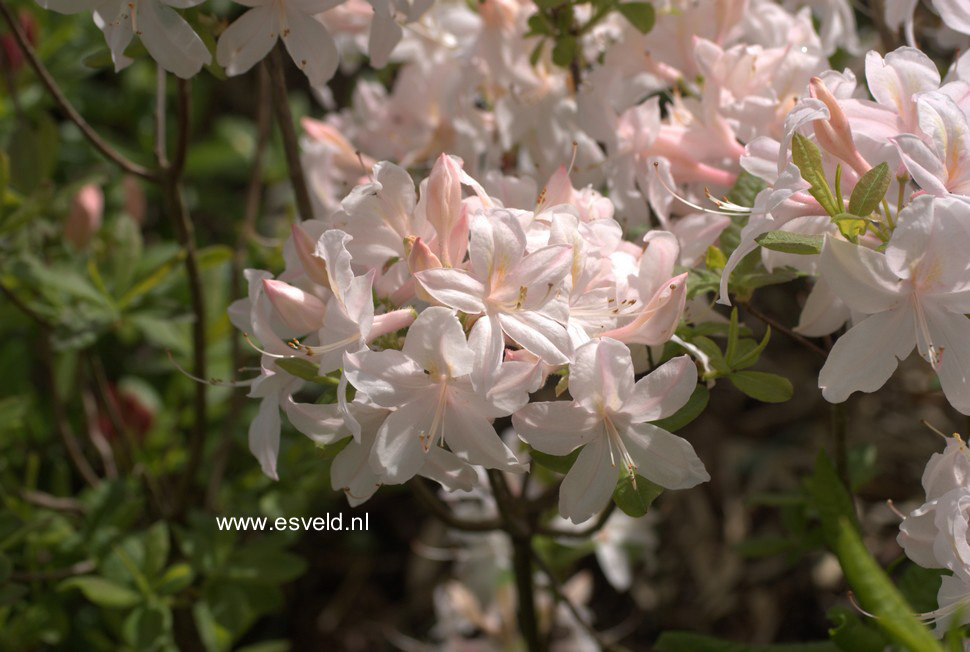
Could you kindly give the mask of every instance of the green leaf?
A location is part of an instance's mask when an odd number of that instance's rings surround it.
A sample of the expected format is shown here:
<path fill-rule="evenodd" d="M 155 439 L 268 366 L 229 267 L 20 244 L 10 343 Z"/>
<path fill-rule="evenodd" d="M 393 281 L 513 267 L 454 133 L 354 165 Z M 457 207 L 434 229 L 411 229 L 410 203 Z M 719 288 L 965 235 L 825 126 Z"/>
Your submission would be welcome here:
<path fill-rule="evenodd" d="M 530 54 L 529 59 L 531 66 L 535 67 L 538 63 L 542 55 L 542 53 L 545 43 L 545 39 L 540 39 Z"/>
<path fill-rule="evenodd" d="M 142 601 L 142 596 L 130 588 L 98 576 L 80 576 L 65 580 L 59 586 L 59 590 L 64 591 L 74 588 L 78 589 L 92 602 L 100 606 L 108 608 L 129 608 L 138 604 Z"/>
<path fill-rule="evenodd" d="M 57 159 L 58 141 L 57 123 L 46 113 L 38 113 L 34 118 L 34 123 L 22 119 L 12 131 L 7 152 L 11 160 L 17 163 L 11 167 L 9 184 L 13 189 L 28 196 L 50 177 Z"/>
<path fill-rule="evenodd" d="M 928 569 L 909 562 L 898 578 L 897 585 L 907 602 L 918 612 L 928 612 L 938 608 L 938 593 L 941 582 L 941 578 L 948 573 L 942 569 Z"/>
<path fill-rule="evenodd" d="M 739 371 L 733 373 L 728 377 L 734 386 L 745 394 L 760 401 L 768 403 L 781 403 L 789 400 L 793 394 L 793 388 L 789 380 L 779 375 L 755 371 Z"/>
<path fill-rule="evenodd" d="M 0 584 L 2 584 L 9 579 L 12 571 L 12 563 L 7 555 L 0 553 Z"/>
<path fill-rule="evenodd" d="M 709 401 L 709 391 L 705 384 L 698 384 L 685 405 L 672 415 L 666 418 L 652 422 L 653 424 L 670 432 L 675 432 L 683 428 L 703 413 Z"/>
<path fill-rule="evenodd" d="M 28 589 L 24 585 L 11 583 L 0 585 L 0 607 L 17 604 L 28 592 Z"/>
<path fill-rule="evenodd" d="M 192 609 L 194 621 L 200 637 L 205 647 L 208 652 L 221 652 L 230 648 L 232 641 L 232 634 L 225 626 L 218 622 L 209 603 L 203 600 L 194 604 Z"/>
<path fill-rule="evenodd" d="M 837 534 L 834 551 L 838 557 L 847 580 L 864 609 L 875 615 L 875 622 L 883 628 L 892 639 L 909 649 L 924 652 L 942 652 L 941 646 L 929 631 L 916 617 L 911 608 L 866 548 L 852 520 L 845 516 L 840 516 L 834 525 Z"/>
<path fill-rule="evenodd" d="M 839 213 L 838 203 L 825 177 L 821 154 L 815 143 L 795 131 L 792 141 L 792 159 L 799 170 L 803 179 L 811 185 L 809 192 L 829 215 L 833 217 Z"/>
<path fill-rule="evenodd" d="M 576 58 L 578 51 L 578 44 L 576 38 L 571 36 L 562 36 L 556 41 L 552 51 L 552 59 L 555 64 L 564 68 L 568 68 Z"/>
<path fill-rule="evenodd" d="M 840 213 L 834 216 L 834 220 L 837 226 L 844 237 L 850 241 L 855 242 L 859 236 L 865 233 L 866 229 L 866 222 L 858 217 L 849 213 Z"/>
<path fill-rule="evenodd" d="M 203 270 L 209 269 L 229 263 L 234 253 L 230 247 L 223 245 L 213 245 L 208 247 L 203 248 L 198 251 L 198 261 L 199 267 Z"/>
<path fill-rule="evenodd" d="M 155 582 L 155 590 L 161 595 L 169 595 L 177 593 L 191 585 L 194 579 L 194 572 L 189 564 L 182 562 L 170 566 L 159 579 Z"/>
<path fill-rule="evenodd" d="M 289 642 L 285 640 L 274 640 L 270 641 L 264 641 L 243 647 L 237 648 L 235 652 L 288 652 L 291 650 L 291 646 Z"/>
<path fill-rule="evenodd" d="M 765 335 L 760 343 L 748 349 L 753 340 L 745 339 L 740 341 L 738 349 L 733 359 L 728 359 L 728 364 L 735 370 L 740 370 L 750 366 L 757 362 L 758 358 L 767 345 L 770 340 L 771 334 L 770 325 L 766 330 Z"/>
<path fill-rule="evenodd" d="M 767 249 L 784 253 L 804 255 L 811 255 L 821 253 L 825 238 L 821 235 L 809 235 L 785 231 L 769 231 L 755 238 L 756 243 Z"/>
<path fill-rule="evenodd" d="M 529 17 L 527 23 L 530 31 L 525 36 L 536 36 L 538 35 L 553 36 L 555 33 L 554 27 L 545 14 L 538 12 Z"/>
<path fill-rule="evenodd" d="M 690 632 L 674 631 L 669 631 L 661 634 L 653 648 L 654 652 L 838 652 L 838 648 L 830 641 L 773 645 L 761 645 L 751 646 L 722 640 L 709 636 Z"/>
<path fill-rule="evenodd" d="M 170 542 L 168 529 L 164 521 L 159 521 L 140 536 L 144 550 L 144 557 L 142 570 L 149 580 L 155 577 L 164 569 L 169 554 Z"/>
<path fill-rule="evenodd" d="M 876 211 L 888 191 L 891 179 L 891 174 L 887 163 L 883 162 L 869 170 L 857 183 L 852 192 L 849 200 L 848 213 L 861 217 L 865 217 Z"/>
<path fill-rule="evenodd" d="M 126 641 L 137 650 L 143 651 L 159 649 L 170 637 L 172 622 L 172 615 L 168 607 L 158 604 L 148 606 L 141 606 L 133 610 L 125 620 L 122 627 L 122 632 Z"/>
<path fill-rule="evenodd" d="M 541 466 L 561 474 L 565 474 L 569 471 L 579 454 L 581 449 L 579 448 L 564 456 L 558 456 L 547 454 L 530 447 L 529 452 L 531 459 Z"/>
<path fill-rule="evenodd" d="M 655 23 L 655 12 L 652 4 L 645 2 L 628 2 L 617 5 L 617 10 L 639 31 L 644 34 L 648 33 L 653 27 Z"/>
<path fill-rule="evenodd" d="M 830 638 L 842 652 L 884 652 L 888 645 L 888 641 L 884 637 L 879 630 L 861 621 L 857 613 L 847 607 L 837 606 L 829 610 L 826 615 L 833 625 L 829 630 Z"/>
<path fill-rule="evenodd" d="M 185 256 L 184 250 L 179 250 L 146 276 L 141 279 L 119 299 L 119 307 L 124 309 L 138 299 L 150 292 L 167 279 L 178 269 Z"/>
<path fill-rule="evenodd" d="M 289 374 L 307 381 L 322 385 L 334 386 L 339 384 L 339 380 L 329 376 L 323 376 L 319 375 L 319 367 L 308 360 L 302 358 L 293 357 L 289 358 L 280 358 L 275 361 L 276 366 Z"/>
<path fill-rule="evenodd" d="M 717 247 L 712 245 L 708 247 L 705 257 L 705 265 L 708 270 L 717 271 L 723 270 L 726 265 L 727 259 L 722 251 Z"/>
<path fill-rule="evenodd" d="M 739 206 L 753 208 L 757 194 L 766 187 L 765 182 L 760 178 L 753 175 L 746 171 L 742 170 L 738 176 L 732 189 L 727 193 L 726 198 L 731 202 Z"/>
<path fill-rule="evenodd" d="M 663 492 L 663 488 L 639 475 L 635 475 L 635 484 L 633 477 L 623 474 L 619 479 L 613 494 L 613 500 L 620 509 L 629 516 L 636 518 L 644 516 L 648 511 L 652 502 Z"/>

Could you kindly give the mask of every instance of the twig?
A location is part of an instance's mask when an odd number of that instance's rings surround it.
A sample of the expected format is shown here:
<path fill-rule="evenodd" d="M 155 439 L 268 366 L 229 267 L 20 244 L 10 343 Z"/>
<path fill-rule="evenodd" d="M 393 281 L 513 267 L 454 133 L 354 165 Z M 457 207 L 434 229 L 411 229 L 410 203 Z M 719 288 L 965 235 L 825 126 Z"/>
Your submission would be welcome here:
<path fill-rule="evenodd" d="M 776 320 L 762 312 L 749 303 L 741 304 L 754 316 L 777 331 L 781 332 L 805 347 L 823 358 L 828 358 L 828 352 L 824 349 L 806 338 L 780 323 Z"/>
<path fill-rule="evenodd" d="M 479 521 L 471 521 L 457 516 L 445 505 L 438 499 L 421 478 L 415 477 L 408 484 L 420 502 L 437 518 L 450 527 L 463 531 L 484 532 L 502 529 L 502 523 L 496 519 L 491 519 Z"/>
<path fill-rule="evenodd" d="M 22 490 L 21 497 L 27 502 L 41 507 L 58 511 L 86 513 L 87 509 L 85 505 L 75 498 L 55 496 L 47 493 L 35 490 Z"/>
<path fill-rule="evenodd" d="M 118 471 L 113 450 L 104 435 L 98 422 L 98 414 L 96 402 L 90 390 L 86 387 L 81 387 L 81 399 L 87 423 L 88 437 L 101 459 L 106 478 L 118 478 Z"/>
<path fill-rule="evenodd" d="M 607 508 L 602 511 L 594 523 L 581 530 L 561 530 L 545 526 L 539 526 L 536 533 L 546 536 L 557 537 L 585 538 L 594 534 L 602 528 L 611 516 L 616 507 L 616 503 L 611 501 Z"/>
<path fill-rule="evenodd" d="M 300 219 L 305 221 L 313 218 L 314 214 L 301 162 L 297 137 L 293 124 L 292 113 L 289 102 L 280 44 L 271 51 L 268 59 L 273 103 L 283 142 L 290 180 L 294 193 Z"/>
<path fill-rule="evenodd" d="M 49 387 L 49 394 L 54 420 L 59 434 L 64 444 L 69 456 L 77 470 L 86 483 L 92 486 L 99 484 L 100 479 L 84 455 L 69 423 L 55 375 L 53 357 L 49 339 L 49 333 L 45 330 L 40 339 L 40 351 Z"/>
<path fill-rule="evenodd" d="M 246 247 L 250 233 L 254 231 L 262 199 L 263 158 L 270 135 L 272 111 L 267 67 L 264 60 L 258 67 L 257 141 L 254 153 L 247 191 L 243 223 L 239 229 L 233 258 L 230 283 L 232 297 L 239 297 L 244 293 L 241 286 L 242 272 L 246 258 Z M 221 438 L 213 458 L 212 469 L 206 491 L 206 504 L 209 509 L 216 510 L 219 492 L 231 450 L 233 433 L 238 425 L 245 393 L 241 388 L 235 388 L 231 396 L 229 410 L 223 429 Z M 243 367 L 243 350 L 238 332 L 234 329 L 231 338 L 231 356 L 234 371 Z"/>
<path fill-rule="evenodd" d="M 14 16 L 4 1 L 0 0 L 0 12 L 7 23 L 26 59 L 50 94 L 68 117 L 96 149 L 127 172 L 151 180 L 157 180 L 156 173 L 129 160 L 105 141 L 87 122 L 73 106 L 60 89 L 56 82 L 39 59 Z"/>
<path fill-rule="evenodd" d="M 180 243 L 186 252 L 185 263 L 194 318 L 192 331 L 193 337 L 193 374 L 199 378 L 206 378 L 206 327 L 204 293 L 195 240 L 194 225 L 185 205 L 182 193 L 182 174 L 184 170 L 184 157 L 190 130 L 190 81 L 179 79 L 177 83 L 176 117 L 177 121 L 177 143 L 174 157 L 170 161 L 166 160 L 163 143 L 157 146 L 162 182 L 163 198 L 166 212 L 172 220 Z M 203 453 L 207 413 L 206 397 L 208 384 L 204 383 L 194 383 L 194 420 L 189 439 L 187 464 L 179 481 L 172 507 L 172 516 L 178 518 L 184 513 L 195 474 L 199 467 Z M 156 115 L 157 136 L 164 137 L 164 115 Z M 164 91 L 164 84 L 159 84 L 159 90 Z M 159 108 L 164 108 L 164 103 L 159 101 Z"/>
<path fill-rule="evenodd" d="M 76 563 L 67 567 L 49 571 L 27 572 L 20 572 L 16 571 L 12 572 L 10 576 L 12 580 L 29 582 L 34 581 L 49 581 L 63 579 L 80 575 L 84 575 L 92 572 L 98 567 L 94 560 L 88 559 Z"/>
<path fill-rule="evenodd" d="M 532 555 L 533 560 L 549 581 L 552 592 L 557 601 L 565 605 L 575 620 L 596 642 L 601 650 L 606 650 L 610 649 L 610 645 L 602 639 L 601 635 L 586 620 L 580 613 L 578 609 L 568 597 L 566 596 L 561 584 L 549 566 L 537 551 L 533 550 Z"/>
<path fill-rule="evenodd" d="M 22 301 L 11 289 L 0 283 L 0 290 L 7 298 L 15 306 L 28 317 L 36 322 L 40 326 L 46 330 L 53 330 L 53 325 Z"/>

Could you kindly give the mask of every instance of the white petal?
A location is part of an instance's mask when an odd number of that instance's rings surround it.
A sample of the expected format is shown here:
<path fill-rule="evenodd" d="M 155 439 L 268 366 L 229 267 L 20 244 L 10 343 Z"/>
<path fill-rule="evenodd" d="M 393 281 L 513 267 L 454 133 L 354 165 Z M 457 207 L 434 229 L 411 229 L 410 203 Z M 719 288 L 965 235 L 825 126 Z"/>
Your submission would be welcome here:
<path fill-rule="evenodd" d="M 841 299 L 833 293 L 825 278 L 820 276 L 813 287 L 801 311 L 798 324 L 793 330 L 809 337 L 820 337 L 833 333 L 844 325 L 850 316 L 850 312 Z"/>
<path fill-rule="evenodd" d="M 928 300 L 923 305 L 927 322 L 934 345 L 941 353 L 942 363 L 937 371 L 943 391 L 949 403 L 958 411 L 966 415 L 970 415 L 970 320 L 965 315 L 952 313 L 938 307 Z"/>
<path fill-rule="evenodd" d="M 886 255 L 827 235 L 820 260 L 819 269 L 831 288 L 846 304 L 850 309 L 868 314 L 884 311 L 893 308 L 902 298 L 898 278 L 891 268 Z"/>
<path fill-rule="evenodd" d="M 353 506 L 360 504 L 370 498 L 381 485 L 380 475 L 372 467 L 369 460 L 373 446 L 375 442 L 376 433 L 372 430 L 367 432 L 360 443 L 352 441 L 334 458 L 331 467 L 331 485 L 334 490 L 341 490 L 346 494 L 349 503 Z"/>
<path fill-rule="evenodd" d="M 187 79 L 198 73 L 202 66 L 211 63 L 211 54 L 201 39 L 181 16 L 171 8 L 154 1 L 141 0 L 137 5 L 137 16 L 139 33 L 142 41 L 151 56 L 165 69 L 183 79 Z"/>
<path fill-rule="evenodd" d="M 460 323 L 452 310 L 444 307 L 429 307 L 423 311 L 408 329 L 402 351 L 434 376 L 444 373 L 453 378 L 466 375 L 472 372 L 475 354 L 466 341 L 465 335 Z"/>
<path fill-rule="evenodd" d="M 505 445 L 490 422 L 483 416 L 481 408 L 482 398 L 465 391 L 450 387 L 448 391 L 448 404 L 444 416 L 444 437 L 449 447 L 458 457 L 471 463 L 494 469 L 516 472 L 521 472 L 523 468 L 521 460 Z"/>
<path fill-rule="evenodd" d="M 631 395 L 623 402 L 622 412 L 630 415 L 635 423 L 658 420 L 670 416 L 685 405 L 693 392 L 697 382 L 697 367 L 688 355 L 682 355 L 668 361 L 634 384 Z"/>
<path fill-rule="evenodd" d="M 323 24 L 314 18 L 288 9 L 285 14 L 286 25 L 281 25 L 281 33 L 284 43 L 294 62 L 307 76 L 312 86 L 322 86 L 333 76 L 339 63 L 339 55 L 332 37 Z"/>
<path fill-rule="evenodd" d="M 907 307 L 871 315 L 852 328 L 835 343 L 819 375 L 819 385 L 826 400 L 835 403 L 843 402 L 855 391 L 872 392 L 882 387 L 895 370 L 899 360 L 905 359 L 916 346 L 916 335 L 913 311 Z"/>
<path fill-rule="evenodd" d="M 603 434 L 602 418 L 572 402 L 561 401 L 531 403 L 514 414 L 512 418 L 513 427 L 520 437 L 532 447 L 547 454 L 561 456 L 569 453 Z"/>
<path fill-rule="evenodd" d="M 485 288 L 482 282 L 463 270 L 448 268 L 441 268 L 421 271 L 415 274 L 415 278 L 430 296 L 442 304 L 469 314 L 478 314 L 485 311 L 483 300 L 485 293 Z"/>
<path fill-rule="evenodd" d="M 422 436 L 428 436 L 429 427 L 436 405 L 435 396 L 422 396 L 407 403 L 389 415 L 378 431 L 374 447 L 371 453 L 370 461 L 373 467 L 380 470 L 382 479 L 386 484 L 403 484 L 419 472 L 425 463 L 428 451 L 423 445 Z"/>
<path fill-rule="evenodd" d="M 220 36 L 217 47 L 217 61 L 225 70 L 228 76 L 242 75 L 267 56 L 277 41 L 279 36 L 278 13 L 273 5 L 267 4 L 255 8 L 245 13 L 232 23 Z"/>
<path fill-rule="evenodd" d="M 638 474 L 667 489 L 687 489 L 710 480 L 710 476 L 689 442 L 680 437 L 649 423 L 642 423 L 632 425 L 620 435 L 637 467 Z"/>
<path fill-rule="evenodd" d="M 439 446 L 434 446 L 428 454 L 425 464 L 420 473 L 424 477 L 434 480 L 440 484 L 448 491 L 471 491 L 475 485 L 477 478 L 474 468 L 451 452 Z"/>
<path fill-rule="evenodd" d="M 522 311 L 513 313 L 502 313 L 498 315 L 502 330 L 518 344 L 539 357 L 548 364 L 559 365 L 568 363 L 572 353 L 572 345 L 566 328 L 559 322 L 534 311 Z"/>
<path fill-rule="evenodd" d="M 896 541 L 903 549 L 907 557 L 925 568 L 939 568 L 943 566 L 937 559 L 933 551 L 933 543 L 939 533 L 935 523 L 935 512 L 936 506 L 935 501 L 920 507 L 905 517 L 899 526 L 900 532 L 897 536 Z"/>
<path fill-rule="evenodd" d="M 400 351 L 392 350 L 385 350 L 380 352 L 366 351 L 355 353 L 348 353 L 343 356 L 345 365 L 344 372 L 351 384 L 360 391 L 364 392 L 373 402 L 383 407 L 392 408 L 407 404 L 414 398 L 416 392 L 423 394 L 433 390 L 433 384 L 420 365 Z"/>
<path fill-rule="evenodd" d="M 584 447 L 564 479 L 560 488 L 559 501 L 560 515 L 577 524 L 584 522 L 606 507 L 615 488 L 619 476 L 617 469 L 613 464 L 607 437 L 598 437 Z"/>
<path fill-rule="evenodd" d="M 569 391 L 574 400 L 580 405 L 591 412 L 598 410 L 601 405 L 611 411 L 618 411 L 634 390 L 634 371 L 631 353 L 625 344 L 609 338 L 603 338 L 591 341 L 578 349 L 569 370 Z"/>
<path fill-rule="evenodd" d="M 268 477 L 278 481 L 277 469 L 276 467 L 279 448 L 281 423 L 280 421 L 278 395 L 264 397 L 261 402 L 257 415 L 250 425 L 248 436 L 250 450 L 259 462 L 262 470 Z"/>
<path fill-rule="evenodd" d="M 386 65 L 391 53 L 401 38 L 403 31 L 401 27 L 394 19 L 388 0 L 369 0 L 374 9 L 368 42 L 368 52 L 371 64 L 375 68 L 381 68 Z"/>

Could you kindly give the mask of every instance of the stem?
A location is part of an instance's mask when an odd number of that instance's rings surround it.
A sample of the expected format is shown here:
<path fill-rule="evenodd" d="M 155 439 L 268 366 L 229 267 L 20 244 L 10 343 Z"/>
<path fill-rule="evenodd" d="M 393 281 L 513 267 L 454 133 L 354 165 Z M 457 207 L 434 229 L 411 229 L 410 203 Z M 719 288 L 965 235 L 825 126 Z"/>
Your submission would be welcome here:
<path fill-rule="evenodd" d="M 283 142 L 290 180 L 294 193 L 300 219 L 305 221 L 313 218 L 314 214 L 301 162 L 297 137 L 293 124 L 292 112 L 290 107 L 281 53 L 281 44 L 271 51 L 268 59 L 274 107 Z"/>
<path fill-rule="evenodd" d="M 60 89 L 56 82 L 39 59 L 23 32 L 18 21 L 13 15 L 4 1 L 0 0 L 0 13 L 8 25 L 26 59 L 50 94 L 71 121 L 77 126 L 92 145 L 107 158 L 114 162 L 126 172 L 151 180 L 157 180 L 156 174 L 150 170 L 129 160 L 105 141 L 87 122 L 73 106 Z"/>
<path fill-rule="evenodd" d="M 831 420 L 836 468 L 839 477 L 847 490 L 851 492 L 851 486 L 849 473 L 847 441 L 847 425 L 846 402 L 832 404 L 831 413 Z"/>
<path fill-rule="evenodd" d="M 531 537 L 512 537 L 513 551 L 513 566 L 515 575 L 518 599 L 518 606 L 517 611 L 519 628 L 529 652 L 540 652 L 542 648 L 538 625 L 538 620 L 535 601 L 532 564 L 533 552 L 531 544 Z"/>
<path fill-rule="evenodd" d="M 609 504 L 600 514 L 594 523 L 581 530 L 561 530 L 553 528 L 539 526 L 538 533 L 545 536 L 556 537 L 586 538 L 594 534 L 602 528 L 611 516 L 616 507 L 616 503 L 611 500 Z"/>
<path fill-rule="evenodd" d="M 805 347 L 823 358 L 827 359 L 828 355 L 827 351 L 798 333 L 783 325 L 759 310 L 749 303 L 741 304 L 754 316 L 764 323 L 781 332 Z"/>
<path fill-rule="evenodd" d="M 193 374 L 199 378 L 206 378 L 206 330 L 205 307 L 201 271 L 198 260 L 193 223 L 185 205 L 182 190 L 182 176 L 190 127 L 190 81 L 177 79 L 176 117 L 178 126 L 175 154 L 170 162 L 166 159 L 164 141 L 157 146 L 165 211 L 172 220 L 180 243 L 186 253 L 185 262 L 194 317 L 193 328 Z M 173 516 L 178 517 L 184 513 L 193 479 L 201 461 L 207 417 L 206 395 L 208 383 L 194 383 L 194 421 L 189 439 L 189 452 L 187 465 L 177 487 L 173 508 Z M 164 137 L 165 115 L 157 115 L 157 136 Z M 164 108 L 164 103 L 160 100 L 158 108 Z M 164 91 L 164 84 L 160 84 L 160 91 Z"/>
<path fill-rule="evenodd" d="M 502 523 L 496 519 L 480 521 L 471 521 L 463 519 L 453 514 L 449 508 L 437 498 L 433 492 L 428 487 L 423 479 L 415 477 L 408 484 L 418 499 L 434 516 L 450 527 L 463 531 L 480 532 L 494 531 L 502 528 Z"/>
<path fill-rule="evenodd" d="M 238 231 L 231 272 L 231 297 L 241 297 L 244 291 L 241 285 L 242 273 L 246 258 L 246 246 L 254 229 L 261 205 L 264 152 L 269 141 L 272 111 L 266 62 L 261 62 L 258 67 L 257 140 L 248 184 L 243 223 Z M 219 490 L 224 476 L 232 444 L 232 437 L 238 423 L 246 393 L 242 388 L 235 388 L 232 393 L 229 412 L 223 427 L 222 435 L 213 459 L 212 470 L 206 492 L 206 504 L 213 512 L 217 507 Z M 235 374 L 243 365 L 244 355 L 239 332 L 233 328 L 231 339 L 231 357 Z"/>

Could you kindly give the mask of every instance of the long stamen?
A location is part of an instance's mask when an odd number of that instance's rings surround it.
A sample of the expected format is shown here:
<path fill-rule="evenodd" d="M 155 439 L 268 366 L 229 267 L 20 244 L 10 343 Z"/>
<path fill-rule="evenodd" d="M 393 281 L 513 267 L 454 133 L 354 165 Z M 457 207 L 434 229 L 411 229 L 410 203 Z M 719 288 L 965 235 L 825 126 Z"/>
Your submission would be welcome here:
<path fill-rule="evenodd" d="M 280 359 L 288 357 L 284 355 L 271 353 L 263 349 L 256 345 L 247 333 L 243 332 L 242 335 L 245 341 L 255 350 L 265 356 L 276 359 Z M 292 344 L 288 343 L 291 347 L 292 347 Z"/>
<path fill-rule="evenodd" d="M 694 203 L 682 196 L 678 194 L 675 190 L 670 187 L 659 173 L 659 162 L 654 161 L 654 166 L 657 178 L 662 187 L 670 193 L 673 197 L 686 205 L 704 213 L 731 216 L 750 213 L 750 209 L 746 209 L 743 213 L 736 210 L 726 211 L 715 210 L 703 207 Z"/>
<path fill-rule="evenodd" d="M 312 357 L 324 354 L 354 343 L 360 340 L 360 334 L 355 334 L 336 342 L 321 346 L 312 346 L 299 343 L 296 339 L 290 340 L 287 344 L 294 349 L 302 352 L 308 356 Z"/>
<path fill-rule="evenodd" d="M 234 381 L 228 381 L 217 378 L 212 378 L 206 380 L 194 375 L 189 372 L 175 360 L 174 356 L 170 350 L 166 350 L 166 354 L 171 362 L 181 374 L 198 383 L 221 387 L 246 387 L 250 386 L 256 381 L 258 377 L 246 380 Z"/>
<path fill-rule="evenodd" d="M 637 466 L 625 445 L 615 426 L 609 416 L 605 416 L 604 421 L 610 446 L 611 458 L 614 468 L 616 465 L 613 456 L 613 445 L 616 445 L 627 471 L 629 474 L 633 488 L 636 489 L 636 476 Z"/>
<path fill-rule="evenodd" d="M 430 431 L 422 431 L 419 435 L 419 440 L 425 453 L 429 452 L 432 445 L 438 440 L 441 445 L 444 446 L 444 429 L 442 425 L 444 418 L 447 400 L 447 380 L 442 380 L 435 412 L 431 424 Z"/>
<path fill-rule="evenodd" d="M 926 359 L 930 364 L 934 371 L 938 371 L 942 364 L 944 351 L 944 347 L 937 347 L 933 344 L 931 335 L 922 305 L 915 293 L 913 294 L 912 300 L 916 317 L 916 324 L 918 335 L 921 335 L 926 345 Z"/>

